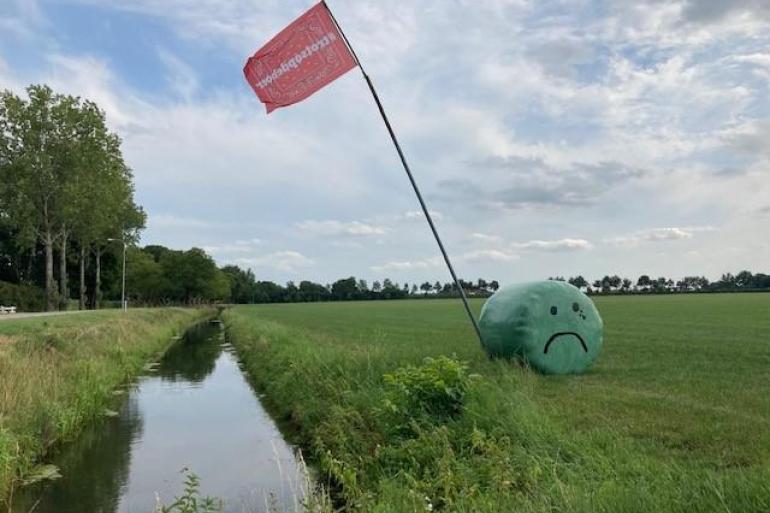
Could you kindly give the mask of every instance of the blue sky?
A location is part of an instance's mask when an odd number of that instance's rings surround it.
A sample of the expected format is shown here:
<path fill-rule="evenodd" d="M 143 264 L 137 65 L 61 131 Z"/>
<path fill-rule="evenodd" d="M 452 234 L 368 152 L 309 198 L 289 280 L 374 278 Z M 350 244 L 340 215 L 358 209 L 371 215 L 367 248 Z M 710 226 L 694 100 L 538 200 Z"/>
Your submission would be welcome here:
<path fill-rule="evenodd" d="M 503 283 L 579 273 L 594 279 L 610 272 L 628 276 L 705 274 L 709 278 L 745 268 L 766 272 L 770 254 L 770 3 L 760 0 L 589 1 L 471 0 L 406 2 L 328 0 L 376 84 L 461 276 L 495 278 Z M 123 137 L 125 157 L 135 174 L 137 199 L 150 215 L 142 242 L 207 249 L 219 262 L 251 267 L 260 279 L 329 281 L 345 276 L 414 282 L 449 278 L 363 81 L 355 69 L 305 102 L 267 116 L 240 74 L 245 58 L 313 3 L 294 0 L 4 0 L 0 6 L 0 87 L 21 91 L 28 83 L 47 82 L 59 91 L 95 99 L 106 112 L 111 127 Z"/>

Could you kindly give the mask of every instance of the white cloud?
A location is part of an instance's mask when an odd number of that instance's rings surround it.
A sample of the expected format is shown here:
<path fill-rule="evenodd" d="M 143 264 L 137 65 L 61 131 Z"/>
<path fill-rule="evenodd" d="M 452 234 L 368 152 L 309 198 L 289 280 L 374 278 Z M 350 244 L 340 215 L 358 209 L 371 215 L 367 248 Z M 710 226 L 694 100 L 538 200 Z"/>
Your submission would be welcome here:
<path fill-rule="evenodd" d="M 54 53 L 47 57 L 50 64 L 50 75 L 42 79 L 58 92 L 84 97 L 97 103 L 106 113 L 108 122 L 110 126 L 120 130 L 129 130 L 138 120 L 138 111 L 145 110 L 149 106 L 130 93 L 125 94 L 119 90 L 118 81 L 106 60 L 88 56 L 74 56 L 61 53 Z"/>
<path fill-rule="evenodd" d="M 442 264 L 442 260 L 438 257 L 433 257 L 420 260 L 410 261 L 392 261 L 379 265 L 371 266 L 370 269 L 375 272 L 398 271 L 424 270 L 438 267 Z"/>
<path fill-rule="evenodd" d="M 653 241 L 668 240 L 689 239 L 693 237 L 692 231 L 687 231 L 687 230 L 675 227 L 671 227 L 669 228 L 659 228 L 651 230 L 643 235 L 644 239 Z"/>
<path fill-rule="evenodd" d="M 754 158 L 759 158 L 770 159 L 770 120 L 748 122 L 733 128 L 726 130 L 723 134 L 723 138 L 730 147 L 741 153 Z"/>
<path fill-rule="evenodd" d="M 4 36 L 10 37 L 16 37 L 23 41 L 35 41 L 39 39 L 38 32 L 45 24 L 46 20 L 44 15 L 37 0 L 6 0 L 5 5 L 0 6 L 0 30 Z"/>
<path fill-rule="evenodd" d="M 218 225 L 209 221 L 194 218 L 182 217 L 171 214 L 153 214 L 148 217 L 148 225 L 154 228 L 210 228 L 215 227 Z"/>
<path fill-rule="evenodd" d="M 263 242 L 259 239 L 255 238 L 248 240 L 237 240 L 231 243 L 204 245 L 202 249 L 215 257 L 222 257 L 228 255 L 235 254 L 252 253 L 255 249 L 255 247 L 260 246 Z"/>
<path fill-rule="evenodd" d="M 424 220 L 425 218 L 424 213 L 420 210 L 416 210 L 414 211 L 408 211 L 404 213 L 403 218 L 409 220 L 416 220 L 414 219 Z M 437 221 L 443 219 L 443 214 L 440 212 L 432 210 L 428 210 L 431 217 L 434 221 Z"/>
<path fill-rule="evenodd" d="M 716 228 L 709 226 L 690 226 L 688 227 L 665 227 L 655 228 L 637 231 L 630 234 L 605 239 L 605 242 L 622 247 L 637 247 L 643 241 L 654 242 L 681 240 L 693 239 L 695 233 L 715 231 Z"/>
<path fill-rule="evenodd" d="M 534 240 L 523 242 L 512 243 L 511 246 L 517 249 L 525 250 L 544 251 L 579 251 L 592 249 L 593 245 L 588 240 L 580 239 L 565 238 L 554 240 Z"/>
<path fill-rule="evenodd" d="M 383 227 L 364 223 L 359 221 L 343 222 L 332 220 L 325 220 L 321 221 L 315 220 L 307 220 L 296 224 L 296 227 L 301 231 L 315 235 L 324 236 L 348 236 L 355 237 L 379 235 L 385 234 L 387 230 Z"/>
<path fill-rule="evenodd" d="M 478 241 L 485 243 L 490 243 L 497 244 L 502 242 L 502 237 L 496 235 L 492 235 L 478 232 L 471 233 L 472 238 Z"/>
<path fill-rule="evenodd" d="M 158 54 L 161 60 L 167 68 L 167 81 L 170 87 L 178 93 L 180 97 L 186 101 L 190 101 L 199 88 L 199 81 L 196 72 L 192 67 L 177 56 L 165 49 L 159 47 Z"/>
<path fill-rule="evenodd" d="M 0 86 L 4 89 L 8 89 L 18 94 L 23 88 L 23 86 L 13 74 L 10 70 L 5 60 L 0 55 Z M 0 28 L 3 26 L 0 22 Z"/>
<path fill-rule="evenodd" d="M 286 250 L 259 256 L 238 258 L 234 259 L 234 263 L 252 268 L 269 268 L 284 272 L 293 272 L 306 267 L 314 265 L 315 261 L 296 251 Z"/>
<path fill-rule="evenodd" d="M 503 251 L 494 249 L 484 249 L 480 250 L 476 250 L 465 253 L 461 255 L 461 260 L 470 262 L 479 261 L 506 262 L 511 262 L 519 259 L 519 256 L 513 253 Z"/>

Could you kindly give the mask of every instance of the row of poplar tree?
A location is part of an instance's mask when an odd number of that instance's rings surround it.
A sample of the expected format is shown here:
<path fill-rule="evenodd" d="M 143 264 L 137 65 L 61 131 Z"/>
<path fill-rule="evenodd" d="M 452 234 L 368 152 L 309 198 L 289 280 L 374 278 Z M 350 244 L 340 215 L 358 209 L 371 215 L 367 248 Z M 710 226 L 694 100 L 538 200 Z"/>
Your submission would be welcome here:
<path fill-rule="evenodd" d="M 91 305 L 98 308 L 101 298 L 101 261 L 106 247 L 113 241 L 134 242 L 147 217 L 141 208 L 135 204 L 132 172 L 123 160 L 120 138 L 108 129 L 103 111 L 93 102 L 76 97 L 56 93 L 44 85 L 31 85 L 26 90 L 26 96 L 20 96 L 10 91 L 0 92 L 0 227 L 9 237 L 15 253 L 26 261 L 29 275 L 39 248 L 44 257 L 44 283 L 47 311 L 65 307 L 70 297 L 67 266 L 73 253 L 79 266 L 79 308 L 86 308 L 87 266 L 94 266 L 87 274 L 93 277 Z"/>

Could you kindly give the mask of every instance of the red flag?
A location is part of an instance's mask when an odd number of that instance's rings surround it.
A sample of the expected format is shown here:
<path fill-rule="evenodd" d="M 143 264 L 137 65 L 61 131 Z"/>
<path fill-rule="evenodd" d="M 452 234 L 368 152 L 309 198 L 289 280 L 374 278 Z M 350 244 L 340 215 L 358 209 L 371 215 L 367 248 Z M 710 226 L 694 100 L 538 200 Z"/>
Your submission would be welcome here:
<path fill-rule="evenodd" d="M 321 2 L 313 7 L 293 22 L 261 48 L 248 60 L 244 68 L 245 77 L 269 113 L 278 108 L 290 105 L 303 100 L 351 69 L 357 64 L 325 5 Z"/>

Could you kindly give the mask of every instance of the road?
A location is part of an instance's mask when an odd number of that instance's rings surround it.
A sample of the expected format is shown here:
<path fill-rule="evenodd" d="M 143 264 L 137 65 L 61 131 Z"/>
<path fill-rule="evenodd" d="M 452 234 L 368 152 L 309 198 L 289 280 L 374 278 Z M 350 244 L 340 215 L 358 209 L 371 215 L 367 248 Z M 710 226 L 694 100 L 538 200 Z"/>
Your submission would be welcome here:
<path fill-rule="evenodd" d="M 76 314 L 86 312 L 90 310 L 73 310 L 71 311 L 41 312 L 25 312 L 10 314 L 0 314 L 0 323 L 4 320 L 15 320 L 28 318 L 41 317 Z"/>

